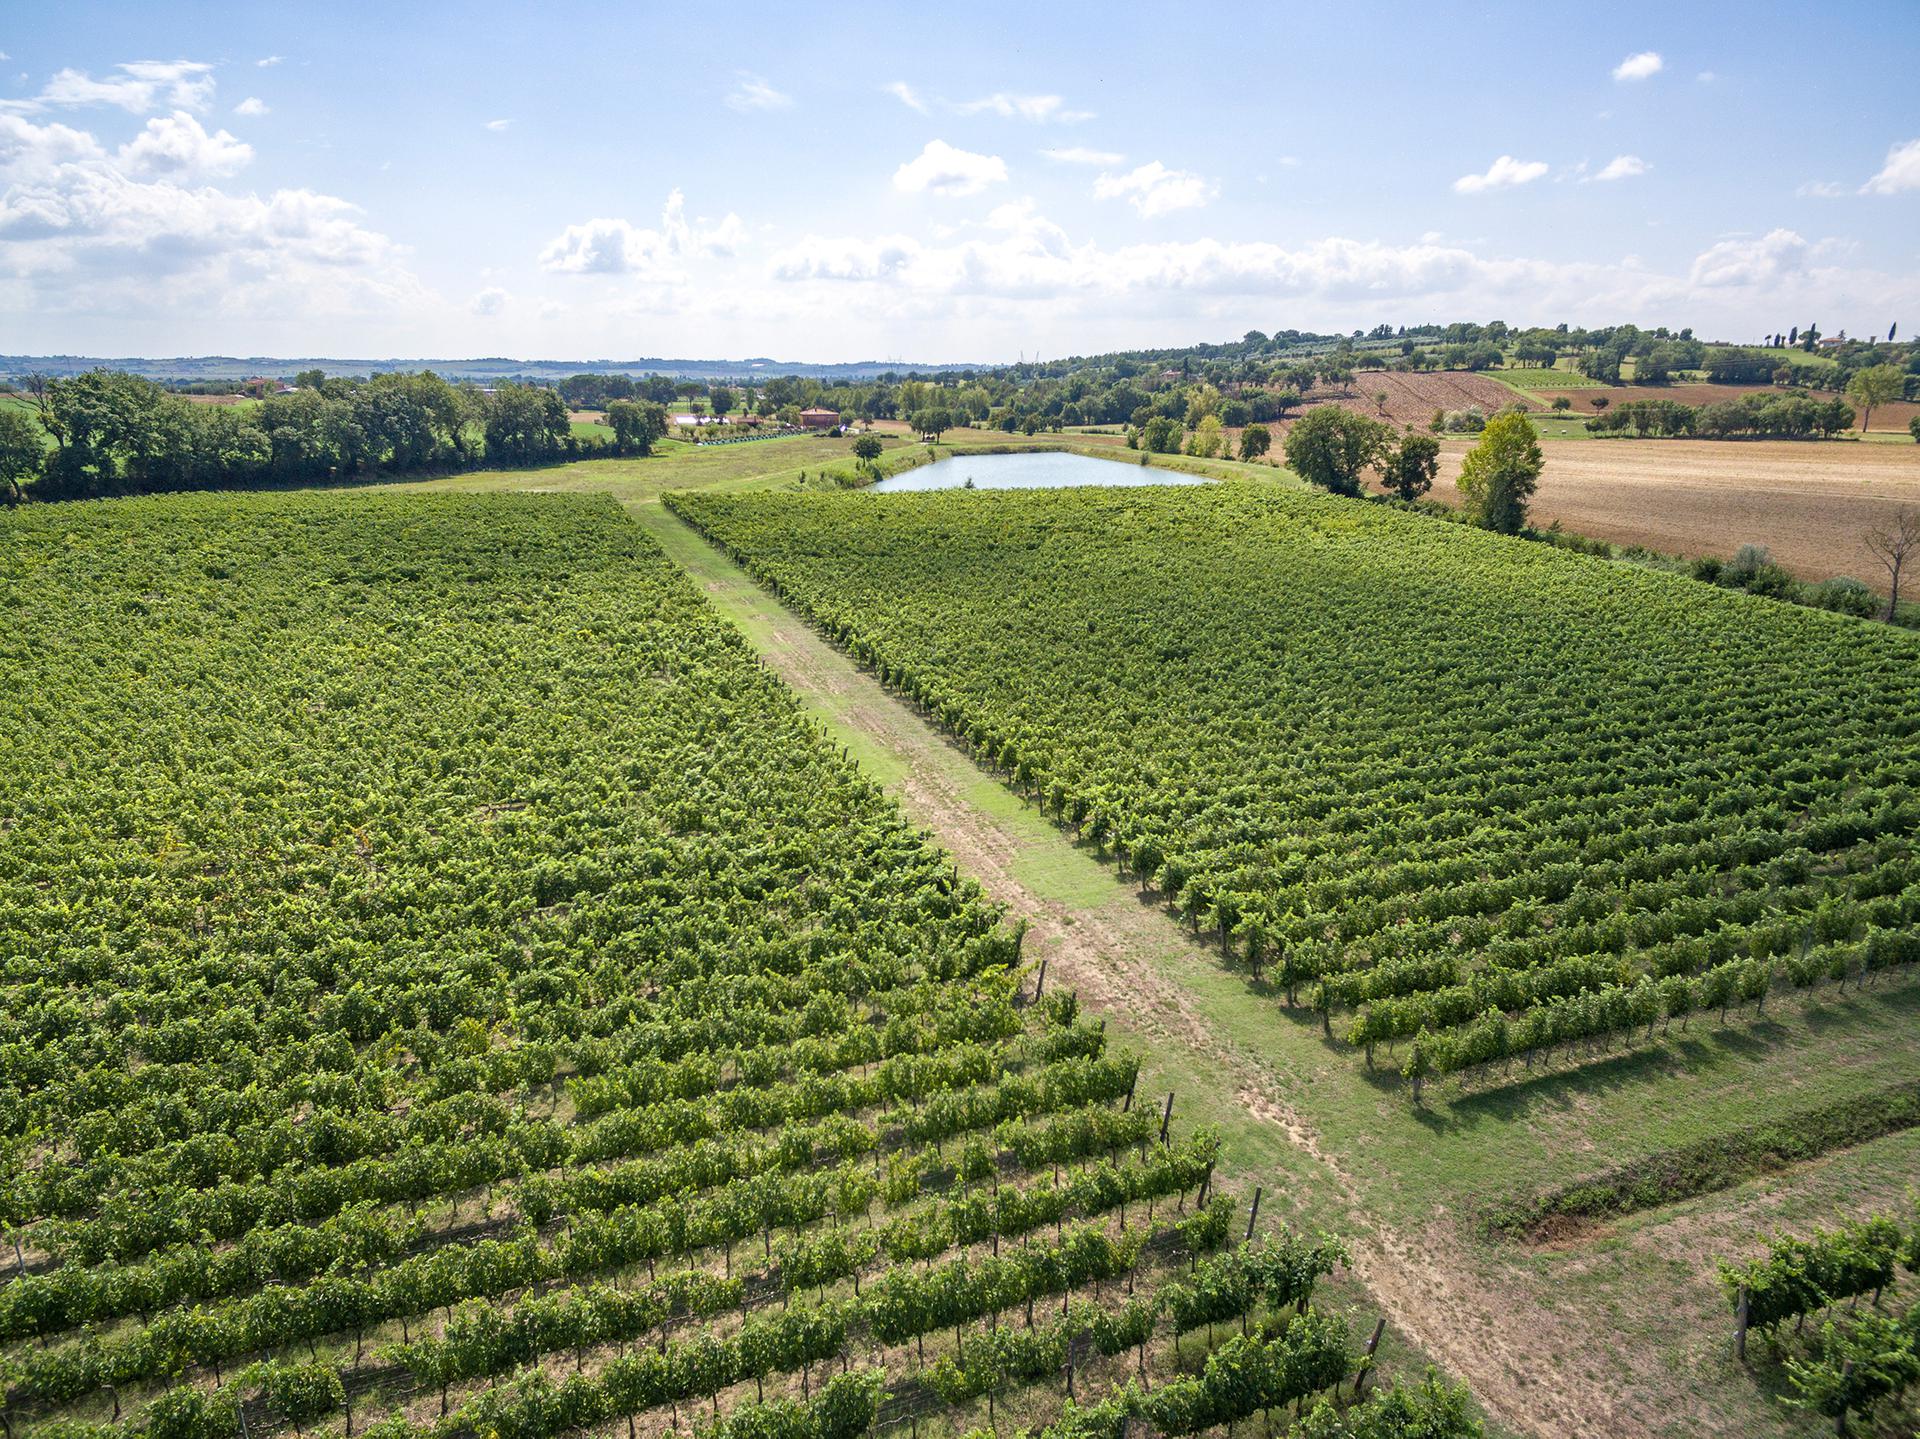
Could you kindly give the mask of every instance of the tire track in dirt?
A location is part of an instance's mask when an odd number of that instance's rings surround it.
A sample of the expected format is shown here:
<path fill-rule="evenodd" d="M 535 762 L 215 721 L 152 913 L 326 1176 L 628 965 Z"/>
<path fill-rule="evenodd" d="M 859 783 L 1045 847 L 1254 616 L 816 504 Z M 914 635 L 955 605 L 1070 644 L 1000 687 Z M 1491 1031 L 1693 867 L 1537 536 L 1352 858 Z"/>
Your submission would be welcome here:
<path fill-rule="evenodd" d="M 1066 984 L 1098 1011 L 1119 1017 L 1151 1044 L 1178 1045 L 1219 1070 L 1248 1116 L 1279 1131 L 1330 1176 L 1344 1203 L 1353 1273 L 1402 1333 L 1473 1390 L 1477 1401 L 1506 1428 L 1535 1435 L 1639 1436 L 1654 1431 L 1659 1418 L 1610 1387 L 1570 1368 L 1571 1364 L 1607 1352 L 1609 1336 L 1562 1312 L 1547 1312 L 1520 1293 L 1483 1283 L 1450 1224 L 1439 1217 L 1417 1234 L 1398 1233 L 1377 1222 L 1354 1175 L 1322 1143 L 1312 1123 L 1281 1096 L 1286 1081 L 1258 1055 L 1221 1037 L 1188 991 L 1143 955 L 1171 953 L 1184 962 L 1218 965 L 1218 956 L 1156 905 L 1139 902 L 1116 876 L 1112 902 L 1074 906 L 1035 891 L 1015 873 L 1024 840 L 974 803 L 964 791 L 984 780 L 998 784 L 949 738 L 770 596 L 680 521 L 661 510 L 647 525 L 724 611 L 746 610 L 752 621 L 740 625 L 763 661 L 799 696 L 900 763 L 903 773 L 892 786 L 908 818 L 924 828 L 987 893 L 1029 923 L 1028 940 L 1048 963 L 1048 985 Z M 1049 826 L 1047 839 L 1067 847 L 1072 842 Z"/>

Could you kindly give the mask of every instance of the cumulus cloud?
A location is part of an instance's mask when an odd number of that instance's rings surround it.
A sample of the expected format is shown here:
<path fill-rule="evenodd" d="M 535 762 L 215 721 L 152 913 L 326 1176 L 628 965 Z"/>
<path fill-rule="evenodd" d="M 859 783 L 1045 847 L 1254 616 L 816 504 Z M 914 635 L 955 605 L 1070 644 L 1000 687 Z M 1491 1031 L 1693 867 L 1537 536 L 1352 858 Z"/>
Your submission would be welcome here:
<path fill-rule="evenodd" d="M 1017 119 L 1038 123 L 1078 123 L 1094 118 L 1093 112 L 1068 108 L 1063 97 L 1053 94 L 1024 95 L 998 92 L 975 100 L 960 102 L 951 107 L 959 114 L 992 113 L 1002 118 Z"/>
<path fill-rule="evenodd" d="M 1097 199 L 1125 198 L 1143 218 L 1206 205 L 1218 192 L 1212 182 L 1195 172 L 1170 169 L 1156 159 L 1123 174 L 1102 174 L 1095 180 L 1093 192 Z"/>
<path fill-rule="evenodd" d="M 884 86 L 883 90 L 909 108 L 921 114 L 929 113 L 929 106 L 908 83 L 902 80 L 895 80 Z"/>
<path fill-rule="evenodd" d="M 1861 188 L 1863 193 L 1889 195 L 1912 190 L 1920 190 L 1920 138 L 1890 146 L 1884 167 Z"/>
<path fill-rule="evenodd" d="M 146 176 L 174 176 L 185 179 L 231 175 L 253 159 L 253 149 L 222 128 L 210 134 L 194 116 L 184 111 L 175 111 L 171 116 L 150 118 L 141 132 L 117 151 L 120 164 L 132 174 Z"/>
<path fill-rule="evenodd" d="M 266 116 L 270 112 L 270 108 L 260 97 L 250 97 L 245 98 L 234 107 L 234 113 L 241 116 L 250 117 Z"/>
<path fill-rule="evenodd" d="M 1463 194 L 1473 194 L 1501 188 L 1510 188 L 1532 182 L 1549 172 L 1547 162 L 1533 161 L 1522 162 L 1509 155 L 1503 154 L 1496 159 L 1484 173 L 1464 175 L 1453 181 L 1453 190 Z"/>
<path fill-rule="evenodd" d="M 1705 289 L 1741 286 L 1777 286 L 1808 271 L 1814 248 L 1799 233 L 1784 228 L 1777 228 L 1758 238 L 1740 237 L 1719 241 L 1695 258 L 1690 274 L 1691 283 Z"/>
<path fill-rule="evenodd" d="M 255 63 L 258 68 L 267 68 L 279 65 L 283 62 L 283 57 L 279 55 L 272 55 L 258 59 Z"/>
<path fill-rule="evenodd" d="M 104 159 L 104 151 L 91 134 L 58 123 L 36 124 L 14 115 L 0 113 L 0 179 L 20 184 L 43 180 L 55 175 L 61 166 Z"/>
<path fill-rule="evenodd" d="M 540 252 L 539 264 L 549 271 L 576 274 L 632 274 L 656 280 L 677 278 L 677 262 L 686 259 L 732 256 L 745 238 L 745 229 L 738 216 L 730 213 L 716 225 L 693 225 L 686 219 L 683 193 L 676 188 L 667 198 L 659 228 L 642 228 L 622 218 L 599 218 L 569 226 Z"/>
<path fill-rule="evenodd" d="M 1453 313 L 1516 310 L 1532 315 L 1574 314 L 1592 321 L 1683 312 L 1709 323 L 1757 324 L 1753 313 L 1815 302 L 1842 291 L 1881 307 L 1920 303 L 1917 277 L 1833 268 L 1837 247 L 1786 231 L 1719 242 L 1678 273 L 1651 271 L 1635 259 L 1597 262 L 1490 256 L 1434 236 L 1404 246 L 1336 236 L 1299 246 L 1203 239 L 1110 246 L 1079 242 L 1023 199 L 995 207 L 982 227 L 935 242 L 894 233 L 875 237 L 811 235 L 772 256 L 773 291 L 755 301 L 756 312 L 774 313 L 789 305 L 871 322 L 883 334 L 909 316 L 942 326 L 960 299 L 971 317 L 999 315 L 1018 334 L 1039 314 L 1078 333 L 1110 324 L 1112 315 L 1215 318 L 1227 323 L 1253 305 L 1282 303 L 1331 327 L 1384 306 Z M 809 293 L 810 282 L 833 282 L 834 298 Z"/>
<path fill-rule="evenodd" d="M 1619 82 L 1641 81 L 1652 77 L 1664 68 L 1664 61 L 1659 53 L 1649 50 L 1630 55 L 1612 70 L 1613 79 Z"/>
<path fill-rule="evenodd" d="M 747 71 L 737 73 L 735 84 L 726 97 L 726 105 L 740 112 L 783 110 L 793 104 L 791 97 L 777 89 L 761 76 Z"/>
<path fill-rule="evenodd" d="M 154 119 L 117 152 L 109 153 L 90 133 L 0 114 L 0 269 L 8 309 L 51 328 L 78 314 L 108 317 L 119 328 L 141 313 L 157 315 L 173 330 L 184 322 L 212 323 L 224 316 L 250 327 L 292 312 L 305 324 L 325 315 L 386 315 L 430 303 L 430 297 L 404 264 L 404 250 L 366 224 L 358 208 L 340 198 L 300 188 L 261 194 L 227 192 L 209 181 L 244 164 L 252 151 L 224 131 L 209 132 L 191 114 L 181 111 Z"/>
<path fill-rule="evenodd" d="M 494 118 L 483 122 L 483 128 L 491 132 L 502 133 L 508 130 L 514 122 L 509 118 Z"/>
<path fill-rule="evenodd" d="M 1126 158 L 1123 153 L 1106 151 L 1077 146 L 1044 149 L 1040 153 L 1043 157 L 1056 162 L 1091 166 L 1110 169 L 1124 163 Z"/>
<path fill-rule="evenodd" d="M 929 192 L 945 196 L 962 197 L 979 193 L 992 184 L 1005 181 L 1008 173 L 1001 157 L 980 154 L 959 149 L 937 138 L 927 143 L 920 154 L 897 169 L 893 178 L 894 188 L 905 193 Z"/>
<path fill-rule="evenodd" d="M 478 291 L 470 300 L 468 308 L 473 315 L 481 317 L 491 317 L 500 314 L 510 298 L 506 290 L 497 286 L 489 286 Z"/>
<path fill-rule="evenodd" d="M 1637 177 L 1646 173 L 1652 167 L 1637 155 L 1623 154 L 1615 157 L 1592 177 L 1595 181 L 1608 182 Z"/>
<path fill-rule="evenodd" d="M 1800 197 L 1827 198 L 1839 198 L 1849 193 L 1847 187 L 1837 182 L 1827 181 L 1810 181 L 1802 184 L 1796 188 L 1795 194 Z"/>
<path fill-rule="evenodd" d="M 79 70 L 66 67 L 51 77 L 38 96 L 28 100 L 8 102 L 9 109 L 33 111 L 54 107 L 115 106 L 139 115 L 163 108 L 176 108 L 202 112 L 211 102 L 215 84 L 210 63 L 181 60 L 168 62 L 150 60 L 124 63 L 115 67 L 117 73 L 97 78 Z"/>

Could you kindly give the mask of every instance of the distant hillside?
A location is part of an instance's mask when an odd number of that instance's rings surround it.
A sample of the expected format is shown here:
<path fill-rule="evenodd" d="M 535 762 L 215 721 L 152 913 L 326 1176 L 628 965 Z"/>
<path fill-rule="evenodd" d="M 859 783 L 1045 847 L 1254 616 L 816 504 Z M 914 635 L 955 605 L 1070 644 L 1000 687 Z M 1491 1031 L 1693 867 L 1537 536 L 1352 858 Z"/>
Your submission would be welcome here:
<path fill-rule="evenodd" d="M 648 358 L 621 360 L 530 360 L 502 357 L 463 359 L 360 359 L 329 357 L 210 356 L 130 357 L 0 355 L 0 375 L 22 376 L 36 372 L 63 377 L 102 367 L 166 381 L 222 381 L 260 377 L 289 377 L 303 370 L 319 368 L 331 376 L 367 376 L 377 372 L 432 370 L 450 379 L 480 381 L 518 378 L 554 381 L 576 373 L 662 375 L 693 380 L 740 380 L 762 376 L 791 375 L 830 381 L 863 381 L 890 375 L 952 373 L 995 369 L 992 365 L 926 364 L 879 360 L 822 365 L 758 357 L 735 360 Z"/>

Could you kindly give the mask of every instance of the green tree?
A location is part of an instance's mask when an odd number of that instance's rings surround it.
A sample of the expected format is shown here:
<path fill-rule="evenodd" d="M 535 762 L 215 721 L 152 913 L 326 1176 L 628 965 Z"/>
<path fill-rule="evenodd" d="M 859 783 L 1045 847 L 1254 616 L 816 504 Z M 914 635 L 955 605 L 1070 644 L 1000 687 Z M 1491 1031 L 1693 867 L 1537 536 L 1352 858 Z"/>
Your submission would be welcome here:
<path fill-rule="evenodd" d="M 1383 483 L 1403 501 L 1411 502 L 1426 494 L 1430 490 L 1437 473 L 1439 442 L 1430 435 L 1407 434 L 1384 460 L 1381 467 Z"/>
<path fill-rule="evenodd" d="M 1517 533 L 1526 526 L 1529 501 L 1535 492 L 1544 461 L 1534 426 L 1523 413 L 1503 412 L 1489 421 L 1479 443 L 1466 455 L 1458 485 L 1478 523 L 1485 528 L 1507 534 Z"/>
<path fill-rule="evenodd" d="M 1909 420 L 1909 431 L 1916 443 L 1920 443 L 1920 416 L 1915 416 Z"/>
<path fill-rule="evenodd" d="M 729 413 L 734 407 L 735 400 L 734 393 L 730 387 L 717 385 L 712 388 L 710 396 L 710 405 L 714 415 L 723 416 Z"/>
<path fill-rule="evenodd" d="M 46 449 L 46 433 L 36 418 L 22 407 L 10 404 L 0 409 L 0 497 L 19 499 L 27 482 L 41 474 Z"/>
<path fill-rule="evenodd" d="M 1240 458 L 1244 461 L 1255 460 L 1267 454 L 1271 447 L 1271 431 L 1263 424 L 1251 424 L 1243 430 L 1240 439 Z"/>
<path fill-rule="evenodd" d="M 666 435 L 668 421 L 664 408 L 659 404 L 642 400 L 615 400 L 608 404 L 606 410 L 607 422 L 614 431 L 616 449 L 622 453 L 643 456 L 650 455 L 654 442 Z"/>
<path fill-rule="evenodd" d="M 1334 404 L 1324 404 L 1309 410 L 1288 432 L 1285 442 L 1287 465 L 1309 482 L 1337 494 L 1356 496 L 1361 493 L 1361 477 L 1367 468 L 1376 464 L 1392 441 L 1393 430 L 1387 425 Z"/>
<path fill-rule="evenodd" d="M 909 423 L 928 442 L 937 443 L 944 430 L 954 425 L 953 415 L 943 407 L 930 407 L 914 412 Z"/>
<path fill-rule="evenodd" d="M 1856 371 L 1847 383 L 1845 395 L 1862 409 L 1861 431 L 1864 436 L 1868 428 L 1873 407 L 1898 401 L 1903 392 L 1904 378 L 1899 368 L 1891 363 L 1866 367 Z"/>
<path fill-rule="evenodd" d="M 1168 454 L 1178 452 L 1183 429 L 1177 420 L 1164 416 L 1155 416 L 1149 420 L 1142 430 L 1141 447 L 1149 452 Z"/>
<path fill-rule="evenodd" d="M 883 450 L 882 442 L 878 436 L 867 434 L 855 439 L 851 448 L 854 456 L 864 463 L 871 464 L 878 459 Z"/>
<path fill-rule="evenodd" d="M 1186 451 L 1193 456 L 1212 458 L 1219 456 L 1225 443 L 1221 421 L 1216 414 L 1209 413 L 1201 416 Z"/>

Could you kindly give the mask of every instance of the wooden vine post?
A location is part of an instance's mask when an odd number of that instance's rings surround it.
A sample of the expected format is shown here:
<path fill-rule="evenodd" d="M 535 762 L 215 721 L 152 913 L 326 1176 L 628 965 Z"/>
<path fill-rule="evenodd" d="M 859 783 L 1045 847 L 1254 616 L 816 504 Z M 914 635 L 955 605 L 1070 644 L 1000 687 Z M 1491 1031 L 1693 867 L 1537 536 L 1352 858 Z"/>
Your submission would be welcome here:
<path fill-rule="evenodd" d="M 1385 1320 L 1384 1315 L 1377 1320 L 1376 1326 L 1364 1349 L 1362 1360 L 1355 1382 L 1353 1392 L 1354 1399 L 1358 1400 L 1373 1367 L 1372 1361 L 1384 1332 Z"/>
<path fill-rule="evenodd" d="M 1750 1311 L 1750 1296 L 1747 1287 L 1742 1284 L 1738 1293 L 1736 1313 L 1736 1332 L 1735 1337 L 1736 1355 L 1740 1360 L 1745 1361 Z"/>

